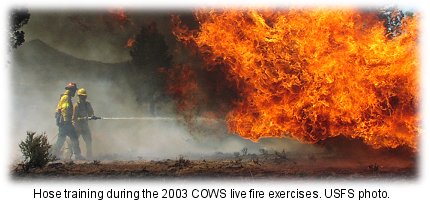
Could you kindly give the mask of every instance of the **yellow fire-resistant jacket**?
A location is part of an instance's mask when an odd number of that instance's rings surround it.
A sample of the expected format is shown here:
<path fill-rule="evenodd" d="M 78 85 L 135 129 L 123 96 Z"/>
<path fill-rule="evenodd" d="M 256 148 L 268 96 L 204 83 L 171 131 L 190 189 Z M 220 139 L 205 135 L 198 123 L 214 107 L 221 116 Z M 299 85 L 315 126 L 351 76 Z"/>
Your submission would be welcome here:
<path fill-rule="evenodd" d="M 73 110 L 72 98 L 70 95 L 70 91 L 68 90 L 66 90 L 64 94 L 61 97 L 59 102 L 57 106 L 57 111 L 61 113 L 62 116 L 64 121 L 69 122 L 73 121 L 72 120 Z"/>

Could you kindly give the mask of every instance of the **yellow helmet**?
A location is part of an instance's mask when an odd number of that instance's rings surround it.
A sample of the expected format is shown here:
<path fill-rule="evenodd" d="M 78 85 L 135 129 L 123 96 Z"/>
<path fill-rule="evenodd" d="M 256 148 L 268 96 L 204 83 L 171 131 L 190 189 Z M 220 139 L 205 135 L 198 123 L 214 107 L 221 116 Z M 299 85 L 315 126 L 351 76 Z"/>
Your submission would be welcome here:
<path fill-rule="evenodd" d="M 87 93 L 85 89 L 84 88 L 80 88 L 77 92 L 77 95 L 80 96 L 87 96 Z"/>

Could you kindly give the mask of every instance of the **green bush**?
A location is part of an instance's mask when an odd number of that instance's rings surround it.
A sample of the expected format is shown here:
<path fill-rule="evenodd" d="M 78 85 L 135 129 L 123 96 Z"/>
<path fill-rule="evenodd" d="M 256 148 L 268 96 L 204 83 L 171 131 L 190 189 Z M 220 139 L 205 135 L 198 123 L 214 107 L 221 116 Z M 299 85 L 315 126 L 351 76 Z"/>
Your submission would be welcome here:
<path fill-rule="evenodd" d="M 27 132 L 27 136 L 25 140 L 20 143 L 19 146 L 24 157 L 23 165 L 25 170 L 32 168 L 41 167 L 45 166 L 49 162 L 55 160 L 55 156 L 53 156 L 50 152 L 51 145 L 48 143 L 48 139 L 45 133 L 38 135 L 34 132 Z"/>

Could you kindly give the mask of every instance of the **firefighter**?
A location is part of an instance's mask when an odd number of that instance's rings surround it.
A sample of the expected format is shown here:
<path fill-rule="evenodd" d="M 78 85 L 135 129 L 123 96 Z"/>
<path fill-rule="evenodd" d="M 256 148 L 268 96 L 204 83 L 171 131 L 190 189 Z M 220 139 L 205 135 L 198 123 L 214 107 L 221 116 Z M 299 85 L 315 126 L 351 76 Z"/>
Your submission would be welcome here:
<path fill-rule="evenodd" d="M 79 145 L 78 136 L 72 122 L 73 108 L 72 97 L 74 97 L 78 86 L 74 83 L 68 83 L 66 87 L 65 86 L 66 91 L 64 93 L 61 97 L 59 102 L 57 106 L 56 115 L 56 121 L 58 128 L 59 126 L 59 131 L 57 141 L 54 148 L 54 155 L 60 158 L 60 151 L 65 141 L 67 136 L 70 138 L 72 146 L 72 150 L 75 156 L 75 159 L 80 160 L 84 159 L 82 155 L 81 156 L 81 151 Z"/>
<path fill-rule="evenodd" d="M 90 102 L 87 101 L 87 93 L 85 89 L 84 88 L 80 88 L 77 93 L 78 95 L 78 102 L 74 105 L 73 110 L 73 119 L 72 117 L 73 124 L 77 132 L 78 136 L 82 136 L 83 139 L 86 145 L 86 158 L 88 159 L 92 159 L 92 138 L 90 130 L 88 123 L 88 119 L 93 118 L 94 116 L 94 112 Z"/>

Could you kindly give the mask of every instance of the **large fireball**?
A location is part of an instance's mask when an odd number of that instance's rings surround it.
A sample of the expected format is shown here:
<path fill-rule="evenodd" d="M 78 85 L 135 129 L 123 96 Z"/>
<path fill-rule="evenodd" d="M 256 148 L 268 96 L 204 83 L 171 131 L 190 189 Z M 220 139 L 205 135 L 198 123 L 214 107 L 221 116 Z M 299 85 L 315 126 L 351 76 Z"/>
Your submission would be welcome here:
<path fill-rule="evenodd" d="M 416 149 L 419 132 L 418 106 L 419 102 L 417 27 L 417 17 L 407 17 L 402 20 L 401 33 L 395 36 L 387 35 L 384 23 L 375 12 L 353 10 L 307 9 L 273 11 L 263 10 L 250 10 L 198 11 L 195 15 L 200 25 L 199 30 L 190 30 L 179 23 L 179 19 L 175 20 L 177 25 L 174 31 L 177 38 L 189 46 L 195 47 L 203 56 L 204 61 L 208 67 L 218 64 L 223 64 L 228 80 L 236 85 L 240 97 L 228 113 L 226 118 L 229 131 L 256 142 L 263 137 L 292 137 L 304 142 L 312 143 L 332 137 L 341 136 L 359 139 L 376 148 L 383 147 L 394 148 L 403 145 Z"/>

